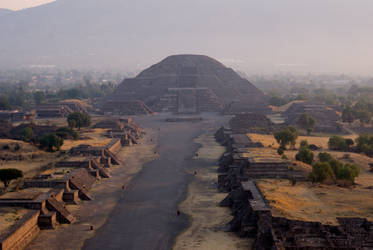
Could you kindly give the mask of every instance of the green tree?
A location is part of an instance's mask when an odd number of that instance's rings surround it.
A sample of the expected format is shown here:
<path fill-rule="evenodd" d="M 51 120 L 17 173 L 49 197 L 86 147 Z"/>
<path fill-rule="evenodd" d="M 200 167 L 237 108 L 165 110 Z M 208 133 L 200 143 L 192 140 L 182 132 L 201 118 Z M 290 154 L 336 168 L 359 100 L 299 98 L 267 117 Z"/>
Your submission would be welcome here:
<path fill-rule="evenodd" d="M 308 164 L 312 164 L 314 158 L 314 154 L 313 153 L 309 148 L 307 141 L 302 141 L 301 143 L 301 147 L 300 147 L 298 152 L 296 155 L 296 160 L 301 161 Z"/>
<path fill-rule="evenodd" d="M 346 122 L 350 124 L 355 120 L 355 116 L 353 111 L 351 107 L 349 106 L 345 108 L 344 109 L 342 113 L 342 121 L 345 122 Z"/>
<path fill-rule="evenodd" d="M 306 113 L 304 113 L 300 115 L 297 122 L 299 126 L 307 131 L 307 135 L 310 135 L 313 130 L 315 127 L 317 123 L 317 120 L 313 117 L 310 115 Z"/>
<path fill-rule="evenodd" d="M 31 141 L 34 135 L 33 136 L 33 131 L 31 127 L 26 127 L 22 130 L 21 135 L 21 140 L 28 142 Z"/>
<path fill-rule="evenodd" d="M 274 136 L 276 140 L 280 145 L 281 149 L 285 149 L 287 145 L 295 146 L 296 140 L 298 137 L 298 132 L 295 127 L 290 126 L 288 127 L 286 127 L 274 133 Z"/>
<path fill-rule="evenodd" d="M 325 152 L 322 152 L 318 154 L 319 161 L 322 162 L 328 162 L 332 160 L 333 158 L 329 153 Z"/>
<path fill-rule="evenodd" d="M 52 152 L 56 151 L 55 150 L 59 151 L 64 142 L 64 139 L 60 137 L 55 134 L 44 135 L 40 140 L 40 147 L 44 149 L 47 149 L 47 151 Z"/>
<path fill-rule="evenodd" d="M 80 130 L 81 127 L 86 127 L 90 126 L 91 122 L 91 118 L 88 114 L 77 112 L 75 112 L 68 115 L 67 120 L 68 123 L 70 128 L 74 128 L 76 127 Z"/>
<path fill-rule="evenodd" d="M 328 143 L 329 149 L 334 150 L 346 151 L 348 150 L 348 146 L 346 142 L 346 139 L 340 136 L 331 136 L 329 139 Z"/>
<path fill-rule="evenodd" d="M 5 188 L 7 188 L 12 180 L 17 179 L 23 177 L 23 172 L 17 169 L 0 169 L 0 181 L 4 183 Z"/>
<path fill-rule="evenodd" d="M 369 156 L 373 156 L 373 135 L 360 135 L 356 140 L 356 147 L 359 152 L 362 152 Z"/>
<path fill-rule="evenodd" d="M 79 134 L 78 132 L 71 129 L 71 128 L 66 127 L 62 127 L 58 129 L 57 128 L 56 135 L 64 139 L 73 138 L 75 140 L 79 139 Z"/>
<path fill-rule="evenodd" d="M 322 182 L 328 179 L 335 179 L 333 171 L 329 163 L 325 162 L 319 162 L 315 164 L 314 164 L 312 168 L 312 172 L 310 173 L 308 177 L 310 181 L 315 182 Z"/>

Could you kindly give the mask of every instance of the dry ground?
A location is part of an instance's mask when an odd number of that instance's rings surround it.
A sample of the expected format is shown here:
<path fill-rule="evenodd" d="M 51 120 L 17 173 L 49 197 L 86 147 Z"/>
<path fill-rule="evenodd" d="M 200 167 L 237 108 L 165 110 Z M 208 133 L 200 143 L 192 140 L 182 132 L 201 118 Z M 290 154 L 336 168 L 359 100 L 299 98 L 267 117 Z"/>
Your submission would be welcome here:
<path fill-rule="evenodd" d="M 328 145 L 329 137 L 315 136 L 299 136 L 297 140 L 296 141 L 296 146 L 294 147 L 298 148 L 300 144 L 301 141 L 306 140 L 307 140 L 309 144 L 313 144 L 324 149 L 328 149 Z M 267 134 L 261 134 L 249 133 L 248 136 L 255 142 L 260 142 L 266 147 L 273 147 L 277 149 L 279 146 L 273 135 Z M 342 137 L 346 138 L 350 138 L 353 139 L 353 140 L 357 138 L 357 135 L 347 135 Z"/>
<path fill-rule="evenodd" d="M 107 145 L 112 139 L 105 136 L 107 129 L 91 129 L 89 130 L 84 132 L 84 131 L 81 132 L 80 137 L 82 139 L 76 140 L 64 140 L 64 143 L 60 150 L 69 150 L 73 147 L 75 147 L 81 145 L 81 144 L 90 145 L 94 147 L 101 147 Z"/>
<path fill-rule="evenodd" d="M 276 216 L 283 216 L 294 219 L 309 221 L 317 221 L 328 224 L 337 224 L 336 217 L 358 217 L 367 218 L 373 222 L 373 173 L 370 172 L 368 163 L 373 162 L 373 159 L 366 156 L 354 153 L 350 153 L 350 160 L 343 160 L 342 158 L 345 153 L 339 152 L 327 151 L 339 160 L 353 162 L 359 165 L 361 172 L 359 177 L 355 179 L 356 185 L 349 187 L 341 187 L 334 185 L 329 185 L 313 184 L 306 182 L 302 183 L 298 183 L 293 187 L 288 180 L 262 180 L 258 182 L 260 188 L 273 208 L 273 214 Z M 291 152 L 295 155 L 295 151 Z"/>
<path fill-rule="evenodd" d="M 21 208 L 1 207 L 0 210 L 0 235 L 6 231 L 7 229 L 13 225 L 25 215 L 28 211 L 29 210 Z"/>
<path fill-rule="evenodd" d="M 217 144 L 213 136 L 209 135 L 203 135 L 194 140 L 203 146 L 198 150 L 196 160 L 205 161 L 209 162 L 208 166 L 200 167 L 192 171 L 197 171 L 197 175 L 189 186 L 187 199 L 181 203 L 179 209 L 190 216 L 191 220 L 191 226 L 178 237 L 174 246 L 174 250 L 193 250 L 191 249 L 211 250 L 250 249 L 249 244 L 249 240 L 240 238 L 233 233 L 228 233 L 223 231 L 224 226 L 232 219 L 230 208 L 222 208 L 217 205 L 227 194 L 217 192 L 216 184 L 217 178 L 217 167 L 215 163 L 220 156 L 226 149 Z"/>

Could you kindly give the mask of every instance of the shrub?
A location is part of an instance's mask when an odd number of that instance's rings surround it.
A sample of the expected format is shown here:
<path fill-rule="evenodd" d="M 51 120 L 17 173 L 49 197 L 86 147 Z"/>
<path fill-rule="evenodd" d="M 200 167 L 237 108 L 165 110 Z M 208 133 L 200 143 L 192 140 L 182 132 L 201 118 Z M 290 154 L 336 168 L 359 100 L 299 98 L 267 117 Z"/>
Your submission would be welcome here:
<path fill-rule="evenodd" d="M 312 172 L 310 173 L 308 177 L 309 177 L 310 181 L 315 182 L 322 182 L 328 179 L 334 179 L 334 174 L 332 169 L 328 162 L 319 162 L 315 164 L 314 164 L 312 168 Z"/>
<path fill-rule="evenodd" d="M 66 127 L 62 127 L 60 128 L 56 131 L 56 135 L 58 135 L 60 137 L 65 139 L 72 138 L 75 140 L 79 139 L 79 134 L 78 132 L 71 129 L 71 128 Z"/>
<path fill-rule="evenodd" d="M 33 137 L 33 132 L 32 128 L 28 127 L 27 127 L 23 128 L 23 129 L 21 133 L 20 139 L 27 142 L 31 141 Z"/>
<path fill-rule="evenodd" d="M 334 150 L 346 151 L 348 150 L 348 146 L 346 142 L 346 139 L 340 136 L 332 136 L 331 138 L 330 136 L 328 143 L 329 149 Z"/>
<path fill-rule="evenodd" d="M 300 143 L 300 148 L 304 147 L 309 148 L 309 145 L 307 140 L 302 140 Z"/>
<path fill-rule="evenodd" d="M 373 156 L 373 136 L 371 135 L 360 135 L 356 140 L 356 147 L 358 151 L 363 153 L 369 156 Z"/>
<path fill-rule="evenodd" d="M 309 149 L 308 142 L 306 141 L 302 141 L 301 144 L 301 146 L 297 154 L 296 155 L 296 160 L 301 161 L 308 164 L 312 164 L 314 157 L 314 156 L 313 152 Z"/>
<path fill-rule="evenodd" d="M 0 181 L 3 182 L 4 186 L 7 187 L 8 187 L 11 181 L 15 179 L 23 177 L 23 172 L 17 169 L 0 169 Z"/>
<path fill-rule="evenodd" d="M 318 154 L 318 158 L 320 162 L 328 162 L 334 158 L 330 155 L 331 154 L 324 152 L 322 152 Z"/>
<path fill-rule="evenodd" d="M 79 130 L 82 127 L 86 127 L 90 126 L 91 122 L 91 118 L 88 114 L 77 112 L 75 112 L 68 115 L 67 120 L 68 123 L 70 128 L 75 128 L 76 126 Z"/>
<path fill-rule="evenodd" d="M 277 132 L 274 133 L 274 136 L 276 140 L 280 145 L 281 148 L 285 149 L 287 145 L 289 145 L 294 146 L 296 142 L 297 136 L 298 138 L 298 133 L 297 129 L 291 126 L 289 126 L 277 131 Z"/>
<path fill-rule="evenodd" d="M 313 117 L 306 113 L 304 113 L 300 115 L 297 122 L 300 127 L 306 130 L 308 135 L 310 135 L 312 131 L 315 127 L 317 123 L 317 120 Z"/>
<path fill-rule="evenodd" d="M 319 153 L 318 157 L 320 161 L 313 166 L 313 170 L 309 175 L 309 179 L 313 182 L 322 182 L 327 179 L 347 180 L 353 183 L 355 179 L 360 173 L 360 169 L 357 165 L 353 164 L 348 164 L 350 163 L 345 164 L 333 158 L 330 154 L 326 153 Z M 330 169 L 333 172 L 330 175 Z M 326 169 L 321 170 L 322 167 Z"/>
<path fill-rule="evenodd" d="M 284 149 L 280 147 L 281 148 L 278 148 L 277 152 L 279 155 L 283 155 L 284 153 Z"/>
<path fill-rule="evenodd" d="M 47 151 L 52 152 L 56 151 L 53 149 L 55 149 L 58 151 L 63 144 L 64 140 L 60 137 L 55 134 L 50 134 L 45 136 L 40 139 L 40 147 L 44 149 L 47 149 Z"/>

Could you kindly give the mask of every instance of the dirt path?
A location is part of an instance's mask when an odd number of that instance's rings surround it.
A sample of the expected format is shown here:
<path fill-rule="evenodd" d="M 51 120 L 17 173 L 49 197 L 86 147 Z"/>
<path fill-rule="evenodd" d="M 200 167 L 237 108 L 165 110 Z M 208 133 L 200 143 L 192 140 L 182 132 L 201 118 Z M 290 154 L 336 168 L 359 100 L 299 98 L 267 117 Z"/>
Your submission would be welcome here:
<path fill-rule="evenodd" d="M 138 122 L 143 126 L 158 129 L 158 141 L 156 150 L 160 158 L 146 164 L 142 171 L 132 181 L 127 192 L 114 209 L 104 226 L 97 231 L 96 235 L 85 243 L 83 249 L 171 249 L 175 238 L 189 223 L 188 218 L 185 214 L 177 215 L 177 205 L 185 199 L 187 187 L 191 177 L 186 171 L 192 163 L 192 158 L 199 146 L 192 141 L 203 132 L 205 127 L 209 126 L 208 122 L 189 123 L 185 122 L 167 123 L 164 117 L 158 116 L 151 119 L 146 118 Z"/>
<path fill-rule="evenodd" d="M 213 136 L 213 131 L 208 132 L 194 140 L 202 146 L 198 151 L 198 155 L 195 159 L 195 167 L 189 170 L 194 174 L 194 170 L 197 172 L 189 186 L 187 199 L 180 204 L 180 210 L 190 216 L 191 220 L 191 226 L 180 235 L 178 237 L 174 246 L 174 250 L 206 250 L 210 249 L 219 250 L 250 249 L 248 238 L 239 238 L 236 234 L 232 233 L 224 232 L 225 225 L 232 219 L 230 208 L 222 208 L 217 205 L 228 194 L 222 193 L 218 193 L 216 185 L 217 179 L 217 160 L 226 149 L 220 146 L 215 140 Z"/>
<path fill-rule="evenodd" d="M 90 193 L 95 198 L 91 201 L 83 201 L 77 206 L 68 206 L 68 208 L 77 218 L 77 222 L 71 225 L 61 225 L 55 230 L 42 230 L 35 240 L 28 245 L 26 249 L 46 249 L 51 250 L 56 249 L 81 249 L 85 240 L 92 237 L 95 231 L 89 230 L 91 224 L 95 229 L 102 226 L 105 222 L 117 203 L 125 194 L 122 189 L 123 184 L 128 185 L 133 178 L 141 169 L 144 163 L 151 161 L 158 156 L 153 152 L 156 144 L 156 132 L 148 128 L 147 135 L 141 141 L 141 143 L 132 147 L 125 147 L 119 152 L 118 157 L 125 162 L 125 166 L 120 166 L 112 168 L 112 178 L 107 179 L 103 179 L 96 183 Z"/>

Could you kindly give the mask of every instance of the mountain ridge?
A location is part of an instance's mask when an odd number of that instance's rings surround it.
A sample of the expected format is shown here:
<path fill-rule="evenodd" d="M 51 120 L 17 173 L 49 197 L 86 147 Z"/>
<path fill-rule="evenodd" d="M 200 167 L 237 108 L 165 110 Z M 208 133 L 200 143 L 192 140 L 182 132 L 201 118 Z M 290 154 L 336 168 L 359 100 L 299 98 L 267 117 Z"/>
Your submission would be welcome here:
<path fill-rule="evenodd" d="M 348 66 L 368 69 L 373 63 L 373 56 L 366 56 L 373 39 L 369 32 L 373 23 L 368 10 L 373 8 L 373 2 L 364 1 L 364 7 L 361 3 L 353 5 L 346 0 L 317 0 L 308 2 L 291 0 L 276 1 L 236 0 L 234 3 L 222 0 L 196 0 L 182 1 L 160 0 L 156 1 L 146 0 L 131 1 L 127 0 L 59 0 L 44 5 L 0 16 L 0 32 L 2 39 L 0 46 L 0 66 L 5 67 L 36 64 L 53 64 L 72 67 L 83 66 L 90 67 L 143 65 L 155 60 L 160 60 L 165 55 L 178 53 L 209 54 L 221 59 L 225 58 L 243 62 L 250 69 L 262 64 L 267 65 L 308 65 L 322 69 L 331 65 L 330 69 L 342 69 Z M 358 42 L 360 50 L 350 50 Z M 360 13 L 352 18 L 345 18 L 352 13 Z"/>

